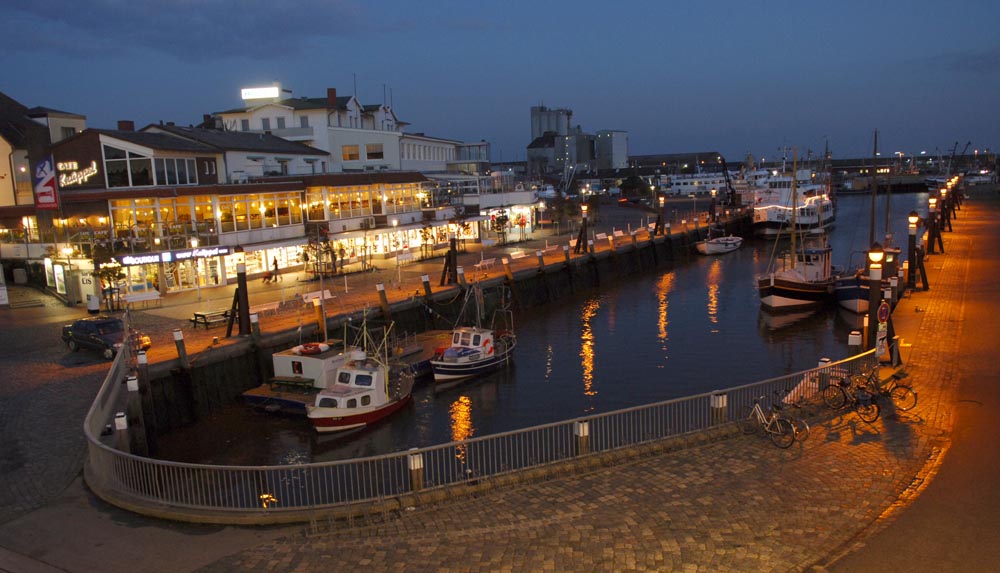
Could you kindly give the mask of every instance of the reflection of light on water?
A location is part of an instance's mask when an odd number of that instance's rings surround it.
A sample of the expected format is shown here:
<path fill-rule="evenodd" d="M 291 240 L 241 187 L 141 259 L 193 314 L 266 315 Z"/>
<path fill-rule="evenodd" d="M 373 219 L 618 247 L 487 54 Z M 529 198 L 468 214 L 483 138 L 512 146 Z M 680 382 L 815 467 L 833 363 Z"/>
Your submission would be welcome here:
<path fill-rule="evenodd" d="M 658 337 L 662 344 L 662 348 L 665 352 L 667 348 L 666 344 L 669 339 L 668 329 L 669 323 L 668 311 L 669 303 L 668 295 L 673 289 L 675 277 L 675 273 L 673 271 L 662 276 L 657 283 L 656 288 L 658 318 L 657 316 Z"/>
<path fill-rule="evenodd" d="M 721 274 L 721 262 L 716 258 L 710 266 L 707 278 L 709 286 L 708 293 L 708 301 L 707 306 L 709 319 L 712 324 L 718 324 L 718 295 L 720 286 Z M 710 332 L 715 333 L 719 332 L 717 328 L 712 328 Z"/>
<path fill-rule="evenodd" d="M 264 493 L 259 496 L 261 503 L 263 508 L 268 508 L 270 505 L 277 504 L 278 501 L 276 497 L 269 493 Z"/>
<path fill-rule="evenodd" d="M 546 346 L 546 351 L 545 368 L 544 377 L 545 381 L 549 381 L 551 375 L 553 371 L 553 348 L 551 344 Z"/>
<path fill-rule="evenodd" d="M 591 321 L 597 313 L 600 307 L 600 303 L 596 298 L 586 302 L 583 308 L 581 334 L 581 345 L 580 356 L 582 360 L 584 391 L 584 396 L 594 396 L 598 393 L 593 390 L 594 352 L 594 339 Z"/>
<path fill-rule="evenodd" d="M 451 433 L 452 441 L 460 442 L 472 436 L 474 432 L 471 420 L 472 401 L 469 397 L 463 395 L 450 405 L 449 410 L 449 414 L 451 422 Z M 458 446 L 456 456 L 457 458 L 464 461 L 465 455 L 465 444 Z"/>

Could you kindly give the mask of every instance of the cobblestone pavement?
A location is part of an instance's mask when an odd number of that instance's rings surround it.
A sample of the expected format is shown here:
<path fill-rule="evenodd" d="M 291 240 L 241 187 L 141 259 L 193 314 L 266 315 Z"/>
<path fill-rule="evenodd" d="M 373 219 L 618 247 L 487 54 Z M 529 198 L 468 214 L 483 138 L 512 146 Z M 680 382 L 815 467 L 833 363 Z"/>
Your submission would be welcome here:
<path fill-rule="evenodd" d="M 948 254 L 928 260 L 932 289 L 904 300 L 897 310 L 897 332 L 913 345 L 906 369 L 921 401 L 911 413 L 887 412 L 872 426 L 851 414 L 824 414 L 805 443 L 780 451 L 758 436 L 741 436 L 690 449 L 633 460 L 586 473 L 495 490 L 479 495 L 346 524 L 318 524 L 267 529 L 267 536 L 247 536 L 245 528 L 202 529 L 138 519 L 142 526 L 104 523 L 119 542 L 148 555 L 168 555 L 184 544 L 185 566 L 152 560 L 142 568 L 152 571 L 421 571 L 820 571 L 832 561 L 855 550 L 870 534 L 890 525 L 934 476 L 950 445 L 955 390 L 959 380 L 956 357 L 968 274 L 969 242 L 962 240 L 961 219 L 944 239 Z M 63 455 L 45 454 L 66 471 L 79 470 L 82 448 L 78 422 L 49 440 L 67 441 Z M 27 555 L 43 554 L 44 533 L 32 531 L 17 539 L 33 536 L 31 548 L 12 547 L 17 515 L 31 509 L 27 506 L 8 514 L 8 522 L 0 531 L 0 546 Z M 61 382 L 51 389 L 37 380 L 27 389 L 64 401 L 73 410 L 78 392 L 85 403 L 97 387 L 79 384 L 64 396 Z M 25 420 L 29 431 L 37 431 L 41 420 L 13 412 L 14 403 L 0 402 L 3 441 L 11 440 L 13 419 Z M 8 481 L 20 486 L 43 471 L 26 462 Z M 90 571 L 67 557 L 50 555 L 47 561 L 69 571 Z M 37 491 L 21 491 L 13 497 L 25 496 L 35 507 L 50 498 Z M 970 201 L 962 217 L 987 217 L 986 209 Z M 149 311 L 149 315 L 173 321 L 166 311 Z M 231 541 L 238 535 L 254 538 L 239 545 Z M 89 547 L 96 556 L 110 552 L 109 548 Z M 66 359 L 61 348 L 48 361 Z M 231 548 L 220 559 L 218 546 Z M 110 570 L 129 570 L 121 563 Z M 998 214 L 994 203 L 988 214 Z M 59 479 L 47 478 L 57 488 Z"/>

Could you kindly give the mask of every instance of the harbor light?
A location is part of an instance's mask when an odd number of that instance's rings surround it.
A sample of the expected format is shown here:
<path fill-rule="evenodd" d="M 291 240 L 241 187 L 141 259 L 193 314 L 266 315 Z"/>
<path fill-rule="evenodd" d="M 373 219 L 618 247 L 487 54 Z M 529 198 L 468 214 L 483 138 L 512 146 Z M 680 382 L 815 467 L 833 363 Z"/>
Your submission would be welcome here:
<path fill-rule="evenodd" d="M 876 264 L 881 263 L 884 257 L 885 252 L 882 246 L 876 241 L 872 246 L 868 253 L 868 258 L 871 263 Z"/>
<path fill-rule="evenodd" d="M 911 211 L 908 216 L 908 221 L 909 225 L 915 229 L 919 221 L 919 214 L 915 211 Z"/>

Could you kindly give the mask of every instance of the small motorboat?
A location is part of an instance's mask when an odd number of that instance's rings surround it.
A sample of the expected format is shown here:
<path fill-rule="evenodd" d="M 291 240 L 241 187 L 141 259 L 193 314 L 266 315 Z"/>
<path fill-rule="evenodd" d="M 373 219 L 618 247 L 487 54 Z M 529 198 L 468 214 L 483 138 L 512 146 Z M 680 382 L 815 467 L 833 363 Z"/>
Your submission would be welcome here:
<path fill-rule="evenodd" d="M 723 236 L 700 241 L 696 243 L 696 248 L 699 253 L 705 255 L 714 255 L 727 253 L 739 249 L 743 241 L 743 237 L 731 236 Z"/>
<path fill-rule="evenodd" d="M 483 327 L 481 323 L 483 300 L 481 287 L 476 282 L 467 293 L 466 300 L 458 321 L 452 332 L 450 347 L 443 348 L 431 362 L 436 386 L 440 389 L 462 381 L 506 366 L 512 358 L 516 342 L 513 326 L 512 312 L 504 303 L 507 298 L 503 297 L 490 327 Z M 474 312 L 473 325 L 461 325 L 466 315 Z"/>

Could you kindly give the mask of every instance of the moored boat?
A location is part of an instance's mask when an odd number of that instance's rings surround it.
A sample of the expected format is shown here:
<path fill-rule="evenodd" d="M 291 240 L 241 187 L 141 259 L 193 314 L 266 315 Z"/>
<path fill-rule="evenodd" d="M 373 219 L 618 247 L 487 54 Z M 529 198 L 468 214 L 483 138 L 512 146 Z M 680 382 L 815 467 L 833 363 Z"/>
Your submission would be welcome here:
<path fill-rule="evenodd" d="M 435 383 L 438 387 L 454 384 L 485 373 L 505 367 L 512 358 L 516 343 L 516 337 L 513 331 L 512 313 L 504 301 L 507 297 L 503 297 L 489 327 L 482 326 L 483 302 L 482 288 L 476 282 L 466 294 L 466 300 L 456 325 L 453 329 L 450 346 L 441 350 L 435 358 L 431 360 Z M 465 325 L 466 315 L 473 313 L 471 325 Z M 504 324 L 497 324 L 501 319 Z"/>
<path fill-rule="evenodd" d="M 700 254 L 707 255 L 724 254 L 739 249 L 743 241 L 742 237 L 732 236 L 723 236 L 702 240 L 695 244 L 697 250 Z"/>

